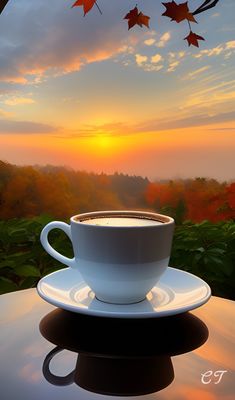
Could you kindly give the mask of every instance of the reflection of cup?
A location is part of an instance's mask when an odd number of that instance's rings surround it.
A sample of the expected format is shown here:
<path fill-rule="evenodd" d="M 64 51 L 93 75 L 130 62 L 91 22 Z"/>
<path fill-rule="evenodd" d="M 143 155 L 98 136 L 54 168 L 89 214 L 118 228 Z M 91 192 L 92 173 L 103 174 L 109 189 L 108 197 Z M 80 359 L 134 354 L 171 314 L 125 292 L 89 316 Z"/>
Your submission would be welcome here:
<path fill-rule="evenodd" d="M 64 350 L 63 348 L 55 347 L 46 357 L 43 364 L 43 374 L 47 381 L 55 385 L 64 386 L 75 383 L 82 388 L 95 393 L 110 395 L 114 395 L 131 396 L 142 395 L 159 391 L 168 386 L 174 380 L 174 372 L 170 356 L 161 356 L 145 357 L 141 356 L 129 357 L 124 357 L 101 355 L 93 354 L 95 355 L 80 352 L 78 356 L 75 370 L 63 377 L 54 375 L 50 370 L 50 362 L 56 354 Z"/>
<path fill-rule="evenodd" d="M 66 311 L 57 309 L 43 318 L 40 323 L 40 331 L 45 338 L 57 346 L 46 356 L 43 366 L 43 374 L 48 381 L 55 385 L 67 385 L 74 382 L 79 386 L 92 392 L 110 395 L 141 395 L 156 392 L 168 386 L 174 380 L 174 373 L 171 356 L 178 355 L 195 349 L 202 345 L 208 337 L 208 330 L 203 322 L 191 314 L 187 313 L 172 317 L 144 320 L 121 320 L 93 317 L 71 313 Z M 65 377 L 57 376 L 50 371 L 50 361 L 55 355 L 64 349 L 79 353 L 75 370 Z M 141 339 L 137 343 L 133 340 L 134 336 Z M 98 330 L 102 332 L 102 335 L 94 335 Z"/>
<path fill-rule="evenodd" d="M 95 293 L 98 299 L 109 303 L 128 304 L 142 301 L 158 280 L 167 267 L 169 262 L 174 226 L 174 220 L 170 217 L 154 213 L 141 211 L 106 211 L 100 212 L 86 213 L 71 217 L 70 225 L 56 221 L 47 224 L 41 232 L 41 242 L 46 251 L 53 257 L 72 268 L 77 268 L 85 281 Z M 48 241 L 48 234 L 50 230 L 56 228 L 62 229 L 72 241 L 74 253 L 74 258 L 70 259 L 62 255 L 52 248 Z"/>

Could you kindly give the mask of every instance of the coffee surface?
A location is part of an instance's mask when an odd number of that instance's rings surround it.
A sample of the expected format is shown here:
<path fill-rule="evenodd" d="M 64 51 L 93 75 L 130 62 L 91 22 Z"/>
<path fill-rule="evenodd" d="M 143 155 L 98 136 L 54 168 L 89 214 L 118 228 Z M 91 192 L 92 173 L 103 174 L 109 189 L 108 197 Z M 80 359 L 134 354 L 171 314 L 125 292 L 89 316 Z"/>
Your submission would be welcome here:
<path fill-rule="evenodd" d="M 81 221 L 80 222 L 91 225 L 106 226 L 130 227 L 133 226 L 155 226 L 164 223 L 156 220 L 146 218 L 128 217 L 116 217 L 112 216 L 114 217 L 104 217 L 88 219 Z"/>

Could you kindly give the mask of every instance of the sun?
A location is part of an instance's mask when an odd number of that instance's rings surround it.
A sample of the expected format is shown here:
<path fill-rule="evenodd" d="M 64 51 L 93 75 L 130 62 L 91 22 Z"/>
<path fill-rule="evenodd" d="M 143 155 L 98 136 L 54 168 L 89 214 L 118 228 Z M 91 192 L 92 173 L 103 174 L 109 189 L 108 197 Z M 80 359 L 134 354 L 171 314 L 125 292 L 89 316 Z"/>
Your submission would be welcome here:
<path fill-rule="evenodd" d="M 105 135 L 97 135 L 96 139 L 97 143 L 98 146 L 105 150 L 105 149 L 109 149 L 112 148 L 114 143 L 113 142 L 113 138 L 109 136 Z"/>
<path fill-rule="evenodd" d="M 96 135 L 86 141 L 87 142 L 86 151 L 94 155 L 97 160 L 100 159 L 108 159 L 112 160 L 114 156 L 115 157 L 123 153 L 123 148 L 126 148 L 125 147 L 122 140 L 118 136 L 105 133 L 97 133 Z"/>
<path fill-rule="evenodd" d="M 117 149 L 115 137 L 112 136 L 107 134 L 97 134 L 92 140 L 92 146 L 96 153 L 101 154 L 99 155 L 104 156 L 108 157 L 112 155 Z"/>

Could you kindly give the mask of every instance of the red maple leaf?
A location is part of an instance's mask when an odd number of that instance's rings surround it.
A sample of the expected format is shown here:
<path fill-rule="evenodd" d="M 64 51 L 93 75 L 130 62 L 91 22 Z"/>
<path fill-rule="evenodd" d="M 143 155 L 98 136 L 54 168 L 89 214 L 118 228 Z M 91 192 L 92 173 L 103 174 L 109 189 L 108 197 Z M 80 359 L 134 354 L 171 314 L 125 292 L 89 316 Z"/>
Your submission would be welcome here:
<path fill-rule="evenodd" d="M 139 12 L 137 7 L 136 7 L 128 12 L 124 18 L 128 20 L 128 30 L 132 28 L 133 26 L 137 24 L 138 25 L 141 27 L 144 25 L 149 28 L 149 19 L 151 18 L 145 15 L 141 12 Z"/>
<path fill-rule="evenodd" d="M 190 46 L 191 45 L 198 47 L 199 47 L 198 39 L 199 40 L 205 40 L 204 38 L 196 34 L 191 31 L 190 32 L 188 36 L 183 39 L 188 41 L 188 45 Z"/>
<path fill-rule="evenodd" d="M 72 9 L 73 7 L 82 6 L 83 6 L 84 14 L 84 16 L 89 12 L 94 5 L 96 1 L 97 0 L 78 0 L 72 5 Z"/>
<path fill-rule="evenodd" d="M 144 25 L 149 28 L 149 23 L 150 17 L 145 15 L 141 12 L 140 12 L 138 16 L 138 20 L 137 24 L 142 27 L 142 25 Z"/>
<path fill-rule="evenodd" d="M 173 1 L 166 3 L 162 3 L 166 8 L 166 10 L 162 15 L 170 18 L 178 23 L 186 19 L 193 22 L 197 22 L 194 17 L 192 13 L 189 12 L 188 3 L 188 2 L 183 3 L 179 4 L 176 4 L 175 1 Z"/>

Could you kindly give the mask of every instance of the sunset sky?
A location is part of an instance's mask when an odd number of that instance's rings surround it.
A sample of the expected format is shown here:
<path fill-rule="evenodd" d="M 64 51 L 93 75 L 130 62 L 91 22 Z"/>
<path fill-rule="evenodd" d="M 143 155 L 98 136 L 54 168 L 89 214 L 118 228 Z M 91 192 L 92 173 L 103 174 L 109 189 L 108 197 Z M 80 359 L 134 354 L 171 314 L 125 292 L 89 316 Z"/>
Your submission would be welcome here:
<path fill-rule="evenodd" d="M 0 18 L 0 159 L 19 164 L 46 164 L 67 165 L 80 170 L 111 173 L 118 171 L 131 174 L 147 176 L 151 179 L 177 177 L 209 176 L 222 180 L 235 178 L 235 27 L 234 23 L 235 7 L 234 0 L 220 1 L 215 8 L 196 16 L 198 24 L 192 23 L 193 31 L 204 37 L 206 41 L 200 41 L 200 48 L 189 47 L 184 39 L 189 30 L 186 20 L 178 24 L 160 15 L 166 10 L 159 0 L 140 0 L 137 7 L 145 14 L 151 16 L 150 29 L 135 27 L 128 32 L 127 21 L 122 19 L 128 11 L 135 6 L 136 1 L 123 0 L 97 1 L 103 12 L 101 16 L 95 6 L 84 19 L 82 8 L 69 8 L 75 1 L 63 0 L 11 0 Z M 193 10 L 201 4 L 202 0 L 190 0 L 188 6 L 193 5 Z"/>

